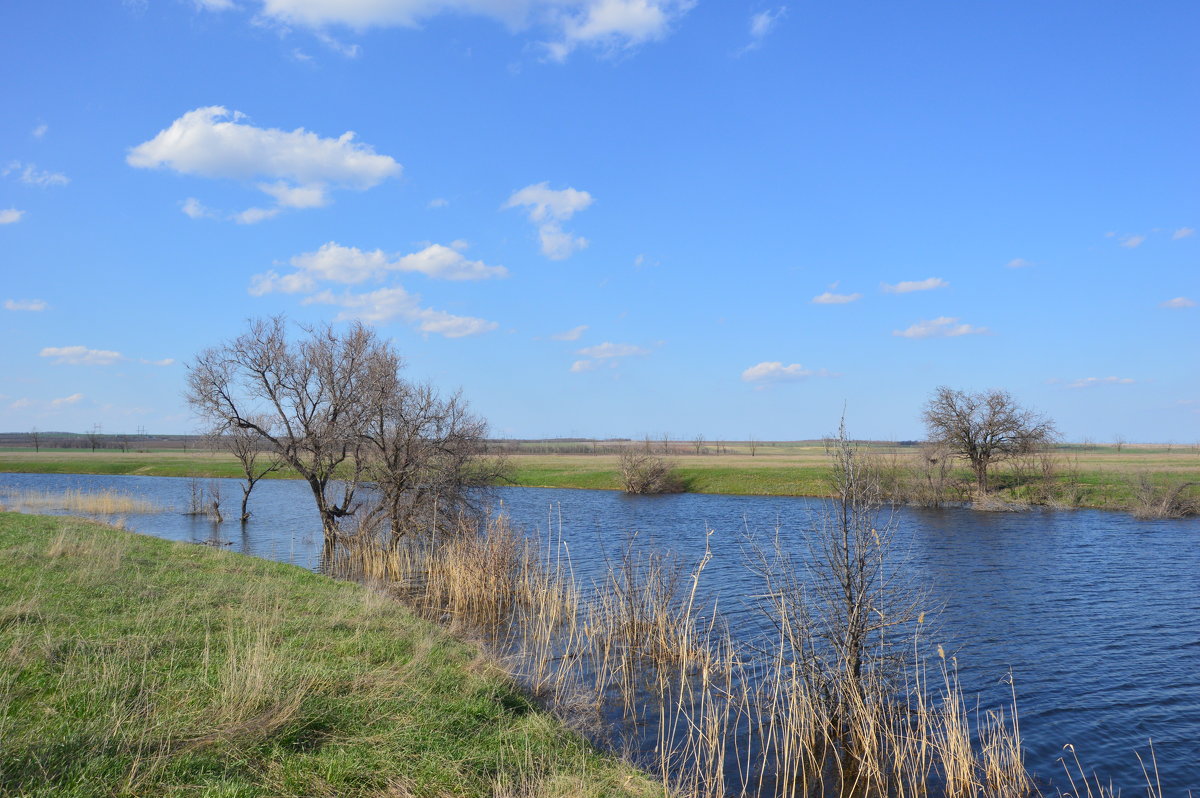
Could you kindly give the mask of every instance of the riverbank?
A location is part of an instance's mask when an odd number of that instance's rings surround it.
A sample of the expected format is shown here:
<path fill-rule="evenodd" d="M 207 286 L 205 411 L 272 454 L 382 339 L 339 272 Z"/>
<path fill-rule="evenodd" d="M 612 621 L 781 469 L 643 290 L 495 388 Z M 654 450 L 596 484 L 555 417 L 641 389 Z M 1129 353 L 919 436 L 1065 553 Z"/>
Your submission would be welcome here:
<path fill-rule="evenodd" d="M 476 648 L 417 618 L 397 603 L 356 584 L 338 582 L 296 567 L 203 547 L 169 542 L 78 519 L 0 513 L 0 790 L 0 794 L 31 796 L 169 795 L 250 796 L 574 795 L 603 796 L 659 794 L 641 775 L 604 756 L 532 705 Z"/>
<path fill-rule="evenodd" d="M 998 463 L 991 472 L 994 498 L 1002 502 L 1120 510 L 1135 509 L 1147 488 L 1161 492 L 1181 483 L 1200 481 L 1200 448 L 1125 446 L 1066 446 L 1033 463 Z M 782 444 L 758 444 L 754 456 L 735 448 L 723 454 L 693 454 L 678 445 L 663 456 L 675 464 L 687 492 L 730 495 L 823 497 L 831 494 L 827 457 L 820 441 Z M 130 452 L 64 450 L 24 451 L 0 450 L 0 472 L 95 474 L 211 478 L 241 478 L 241 469 L 232 455 L 205 451 Z M 509 485 L 532 487 L 620 490 L 617 455 L 601 449 L 598 453 L 555 453 L 518 451 L 506 455 L 511 465 Z M 891 475 L 900 501 L 904 501 L 903 486 L 921 480 L 916 451 L 912 446 L 871 444 L 868 449 Z M 961 466 L 948 473 L 942 490 L 945 501 L 968 501 L 973 477 Z M 284 468 L 267 478 L 295 478 L 295 474 Z"/>

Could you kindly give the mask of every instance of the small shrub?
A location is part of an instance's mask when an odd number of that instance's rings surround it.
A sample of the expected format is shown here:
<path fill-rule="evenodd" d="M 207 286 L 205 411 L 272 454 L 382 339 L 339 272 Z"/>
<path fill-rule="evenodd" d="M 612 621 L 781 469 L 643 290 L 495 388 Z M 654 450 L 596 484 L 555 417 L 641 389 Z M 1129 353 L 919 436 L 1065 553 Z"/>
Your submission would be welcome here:
<path fill-rule="evenodd" d="M 1200 485 L 1196 482 L 1186 482 L 1164 486 L 1157 486 L 1143 473 L 1134 492 L 1132 510 L 1134 516 L 1141 519 L 1158 518 L 1181 518 L 1200 514 L 1200 501 L 1194 493 L 1189 494 L 1188 489 Z"/>
<path fill-rule="evenodd" d="M 629 494 L 659 494 L 684 492 L 685 486 L 674 465 L 665 459 L 643 452 L 628 450 L 620 454 L 618 463 L 619 475 L 623 489 Z"/>

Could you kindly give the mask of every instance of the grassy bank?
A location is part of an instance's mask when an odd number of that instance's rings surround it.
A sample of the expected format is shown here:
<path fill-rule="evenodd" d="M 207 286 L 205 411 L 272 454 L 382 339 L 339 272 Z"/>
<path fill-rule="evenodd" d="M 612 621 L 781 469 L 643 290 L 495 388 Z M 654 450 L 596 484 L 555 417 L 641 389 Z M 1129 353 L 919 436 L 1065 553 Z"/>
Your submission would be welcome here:
<path fill-rule="evenodd" d="M 1090 446 L 1063 446 L 1052 453 L 1052 467 L 1031 477 L 1005 462 L 992 468 L 992 484 L 1000 500 L 1114 509 L 1134 507 L 1142 478 L 1160 488 L 1188 481 L 1200 481 L 1200 447 Z M 742 495 L 829 496 L 828 461 L 822 441 L 757 444 L 755 456 L 740 447 L 726 447 L 723 454 L 694 454 L 690 447 L 678 445 L 663 455 L 676 464 L 688 492 Z M 184 477 L 241 477 L 240 467 L 231 454 L 204 452 L 83 452 L 76 450 L 29 452 L 0 451 L 0 472 L 107 474 Z M 602 449 L 597 453 L 547 453 L 532 445 L 509 454 L 512 483 L 518 486 L 620 490 L 616 452 Z M 900 477 L 915 470 L 918 453 L 915 447 L 874 443 L 867 448 Z M 967 496 L 973 477 L 961 463 L 951 472 L 946 498 L 959 501 Z M 287 469 L 271 474 L 270 478 L 296 477 Z"/>
<path fill-rule="evenodd" d="M 399 605 L 355 584 L 337 582 L 291 566 L 145 537 L 77 519 L 0 514 L 0 794 L 30 796 L 249 796 L 655 795 L 640 775 L 599 754 L 529 703 L 475 648 L 418 619 Z"/>

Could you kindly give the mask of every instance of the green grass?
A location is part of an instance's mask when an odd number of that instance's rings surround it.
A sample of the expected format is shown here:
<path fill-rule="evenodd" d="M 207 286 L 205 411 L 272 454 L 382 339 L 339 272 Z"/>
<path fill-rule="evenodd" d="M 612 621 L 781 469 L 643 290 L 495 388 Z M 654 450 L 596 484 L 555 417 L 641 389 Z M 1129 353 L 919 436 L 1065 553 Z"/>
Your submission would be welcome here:
<path fill-rule="evenodd" d="M 247 798 L 254 796 L 651 795 L 657 791 L 639 774 L 602 755 L 534 706 L 473 647 L 418 619 L 398 604 L 356 584 L 341 583 L 292 566 L 132 534 L 77 519 L 0 513 L 0 795 L 72 798 L 88 796 L 181 796 Z"/>

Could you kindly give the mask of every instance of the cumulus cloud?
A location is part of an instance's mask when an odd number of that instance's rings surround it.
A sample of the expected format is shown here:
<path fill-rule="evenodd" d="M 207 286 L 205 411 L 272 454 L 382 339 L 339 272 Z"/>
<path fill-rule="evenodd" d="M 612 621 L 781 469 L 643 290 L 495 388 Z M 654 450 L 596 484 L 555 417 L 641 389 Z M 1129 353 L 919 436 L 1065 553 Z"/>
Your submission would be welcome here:
<path fill-rule="evenodd" d="M 965 335 L 986 334 L 991 332 L 985 327 L 978 327 L 964 323 L 959 323 L 959 319 L 955 317 L 940 317 L 930 320 L 922 320 L 903 330 L 894 330 L 892 334 L 894 336 L 917 339 L 921 338 L 956 337 Z"/>
<path fill-rule="evenodd" d="M 304 304 L 332 304 L 346 309 L 337 315 L 336 320 L 356 319 L 371 324 L 379 324 L 398 319 L 408 322 L 423 332 L 438 334 L 450 338 L 459 338 L 483 333 L 496 329 L 499 323 L 478 318 L 454 315 L 446 312 L 420 306 L 420 297 L 409 293 L 399 285 L 363 294 L 344 293 L 338 296 L 327 290 L 304 299 Z"/>
<path fill-rule="evenodd" d="M 764 361 L 748 368 L 742 372 L 741 379 L 747 382 L 772 383 L 803 380 L 812 377 L 824 377 L 833 375 L 825 369 L 814 370 L 805 368 L 800 364 L 796 363 L 785 366 L 781 361 Z"/>
<path fill-rule="evenodd" d="M 1068 384 L 1067 387 L 1072 388 L 1083 388 L 1101 385 L 1116 385 L 1135 384 L 1136 380 L 1129 378 L 1122 378 L 1114 376 L 1102 377 L 1104 378 L 1092 377 L 1078 379 Z"/>
<path fill-rule="evenodd" d="M 560 224 L 571 218 L 575 213 L 587 209 L 595 199 L 587 192 L 569 188 L 558 190 L 550 189 L 548 181 L 537 184 L 532 184 L 513 193 L 501 208 L 506 209 L 521 207 L 528 208 L 528 218 L 537 225 L 543 254 L 553 260 L 562 260 L 588 245 L 588 241 L 563 230 Z"/>
<path fill-rule="evenodd" d="M 673 24 L 695 5 L 694 0 L 586 0 L 582 2 L 574 1 L 575 11 L 559 16 L 560 34 L 555 41 L 545 43 L 550 59 L 561 61 L 580 45 L 589 46 L 611 53 L 635 47 L 644 43 L 663 39 L 668 35 Z"/>
<path fill-rule="evenodd" d="M 8 164 L 0 174 L 4 176 L 14 174 L 22 183 L 43 188 L 67 185 L 71 181 L 64 174 L 38 170 L 35 164 L 24 164 L 18 161 L 13 161 Z"/>
<path fill-rule="evenodd" d="M 11 311 L 28 311 L 35 312 L 42 311 L 48 308 L 48 304 L 44 300 L 38 299 L 30 299 L 14 300 L 10 299 L 4 301 L 4 309 Z"/>
<path fill-rule="evenodd" d="M 76 404 L 86 397 L 81 393 L 75 393 L 66 397 L 56 398 L 50 402 L 51 407 L 56 409 Z"/>
<path fill-rule="evenodd" d="M 54 358 L 54 364 L 101 366 L 110 365 L 125 359 L 121 353 L 115 351 L 91 349 L 79 345 L 64 347 L 45 347 L 39 353 L 40 357 Z"/>
<path fill-rule="evenodd" d="M 0 210 L 0 225 L 4 225 L 16 223 L 24 216 L 25 212 L 24 210 L 18 210 L 14 208 Z"/>
<path fill-rule="evenodd" d="M 571 329 L 551 335 L 551 339 L 557 341 L 577 341 L 588 328 L 588 325 L 580 325 Z"/>
<path fill-rule="evenodd" d="M 273 270 L 253 276 L 250 291 L 254 296 L 272 292 L 297 293 L 312 291 L 321 281 L 349 285 L 359 284 L 368 280 L 379 280 L 394 272 L 421 273 L 431 278 L 455 281 L 467 281 L 506 277 L 509 273 L 504 266 L 490 266 L 478 260 L 469 260 L 463 253 L 467 242 L 455 241 L 449 246 L 432 244 L 417 252 L 406 255 L 391 255 L 380 249 L 366 251 L 329 242 L 315 251 L 293 256 L 289 262 L 297 271 L 281 276 Z"/>
<path fill-rule="evenodd" d="M 937 277 L 931 277 L 924 280 L 916 281 L 903 281 L 896 284 L 890 284 L 882 283 L 880 287 L 886 293 L 900 294 L 914 292 L 932 290 L 949 286 L 949 283 Z"/>
<path fill-rule="evenodd" d="M 576 354 L 583 356 L 587 360 L 578 360 L 573 363 L 570 370 L 575 373 L 590 371 L 596 369 L 605 363 L 615 368 L 623 358 L 634 356 L 644 356 L 650 354 L 649 350 L 642 347 L 630 344 L 620 344 L 609 342 L 605 342 L 600 344 L 580 349 Z"/>
<path fill-rule="evenodd" d="M 1172 309 L 1181 309 L 1190 308 L 1196 306 L 1197 302 L 1185 296 L 1179 296 L 1163 302 L 1159 306 Z"/>
<path fill-rule="evenodd" d="M 218 105 L 188 111 L 151 139 L 130 149 L 125 161 L 132 167 L 152 169 L 165 168 L 185 175 L 250 182 L 276 202 L 274 208 L 251 208 L 229 217 L 241 223 L 253 223 L 274 216 L 283 208 L 299 209 L 326 206 L 330 201 L 329 193 L 332 189 L 367 190 L 402 172 L 402 166 L 389 156 L 377 154 L 371 146 L 354 141 L 355 134 L 349 131 L 336 138 L 326 138 L 301 128 L 291 131 L 257 127 L 244 122 L 245 115 Z M 208 211 L 196 201 L 188 199 L 183 210 L 191 216 L 189 209 Z"/>
<path fill-rule="evenodd" d="M 1195 232 L 1195 228 L 1185 227 L 1181 227 L 1173 232 L 1172 237 L 1173 240 L 1178 240 L 1192 236 Z"/>
<path fill-rule="evenodd" d="M 1014 268 L 1012 269 L 1032 267 L 1034 263 L 1023 258 L 1014 258 L 1005 264 L 1007 268 Z"/>
<path fill-rule="evenodd" d="M 827 291 L 812 298 L 811 302 L 818 304 L 844 304 L 853 302 L 858 300 L 863 297 L 861 293 L 844 294 L 839 294 Z"/>

